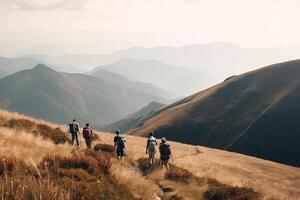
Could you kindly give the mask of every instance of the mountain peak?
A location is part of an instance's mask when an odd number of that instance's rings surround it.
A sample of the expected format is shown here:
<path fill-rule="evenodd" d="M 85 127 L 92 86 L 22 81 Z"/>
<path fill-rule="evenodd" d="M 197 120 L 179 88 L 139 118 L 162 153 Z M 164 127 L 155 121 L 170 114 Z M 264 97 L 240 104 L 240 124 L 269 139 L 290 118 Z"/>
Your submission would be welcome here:
<path fill-rule="evenodd" d="M 56 71 L 51 68 L 43 64 L 40 63 L 36 65 L 33 69 L 35 71 L 45 71 L 50 72 L 54 72 Z"/>
<path fill-rule="evenodd" d="M 39 63 L 33 68 L 36 69 L 48 69 L 50 68 L 45 65 L 41 63 Z"/>

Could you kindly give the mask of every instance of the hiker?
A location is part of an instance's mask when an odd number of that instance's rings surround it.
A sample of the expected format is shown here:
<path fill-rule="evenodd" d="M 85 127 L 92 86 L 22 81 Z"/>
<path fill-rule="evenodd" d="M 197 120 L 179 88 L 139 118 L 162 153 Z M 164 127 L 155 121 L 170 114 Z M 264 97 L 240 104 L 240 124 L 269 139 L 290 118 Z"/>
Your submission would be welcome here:
<path fill-rule="evenodd" d="M 85 140 L 87 148 L 90 149 L 91 149 L 92 144 L 94 137 L 93 131 L 92 128 L 91 129 L 89 123 L 86 123 L 86 125 L 83 129 L 83 136 Z"/>
<path fill-rule="evenodd" d="M 157 141 L 155 137 L 154 136 L 154 132 L 150 132 L 149 135 L 149 137 L 147 141 L 146 151 L 146 154 L 150 155 L 149 156 L 149 161 L 151 166 L 154 166 L 155 165 L 155 161 L 156 149 Z"/>
<path fill-rule="evenodd" d="M 120 135 L 120 131 L 118 129 L 116 132 L 116 136 L 114 138 L 114 151 L 118 152 L 117 153 L 118 158 L 121 162 L 122 164 L 124 160 L 125 146 L 126 141 L 124 137 L 125 136 Z"/>
<path fill-rule="evenodd" d="M 169 170 L 169 161 L 172 155 L 171 156 L 171 151 L 170 146 L 167 142 L 166 138 L 163 137 L 161 140 L 160 147 L 159 145 L 160 156 L 160 160 L 162 167 L 166 167 L 167 170 Z"/>
<path fill-rule="evenodd" d="M 79 129 L 79 125 L 76 120 L 77 119 L 73 119 L 73 122 L 69 124 L 69 132 L 71 133 L 72 139 L 72 144 L 73 146 L 76 141 L 76 145 L 79 146 L 79 141 L 78 137 Z"/>

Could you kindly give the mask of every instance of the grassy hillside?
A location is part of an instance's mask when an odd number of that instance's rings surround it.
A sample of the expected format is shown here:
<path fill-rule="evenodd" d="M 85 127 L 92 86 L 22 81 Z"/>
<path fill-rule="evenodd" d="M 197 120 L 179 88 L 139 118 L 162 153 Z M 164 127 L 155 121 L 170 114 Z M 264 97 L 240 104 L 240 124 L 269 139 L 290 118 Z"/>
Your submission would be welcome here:
<path fill-rule="evenodd" d="M 268 200 L 299 199 L 300 169 L 234 153 L 178 143 L 170 142 L 173 154 L 171 170 L 167 172 L 157 167 L 150 170 L 144 151 L 146 139 L 133 136 L 127 136 L 127 151 L 126 162 L 121 166 L 112 153 L 112 145 L 113 135 L 100 132 L 96 133 L 98 138 L 95 142 L 94 151 L 86 151 L 72 147 L 66 143 L 55 144 L 51 141 L 57 141 L 56 137 L 67 136 L 66 127 L 31 118 L 14 113 L 0 111 L 0 129 L 1 134 L 0 141 L 1 145 L 0 150 L 0 183 L 1 187 L 0 196 L 4 199 L 32 199 L 36 198 L 48 200 L 59 199 L 138 199 L 146 200 L 163 199 L 206 200 L 240 200 L 244 199 L 253 200 Z M 50 138 L 46 132 L 36 130 L 41 125 L 52 133 Z M 82 147 L 84 147 L 82 139 L 80 136 Z M 65 142 L 69 142 L 66 137 Z"/>
<path fill-rule="evenodd" d="M 299 104 L 300 98 L 299 94 L 300 90 L 300 60 L 296 60 L 270 66 L 238 76 L 232 77 L 221 83 L 169 106 L 155 114 L 155 116 L 144 122 L 141 127 L 131 132 L 131 134 L 140 135 L 145 135 L 150 131 L 156 131 L 159 136 L 165 136 L 170 139 L 186 143 L 202 145 L 234 151 L 300 167 L 300 109 Z"/>
<path fill-rule="evenodd" d="M 114 133 L 116 131 L 114 130 L 119 130 L 122 132 L 126 132 L 130 130 L 134 129 L 140 126 L 140 122 L 141 123 L 152 116 L 157 111 L 161 109 L 167 105 L 161 103 L 155 102 L 151 102 L 150 104 L 136 112 L 128 116 L 123 119 L 103 127 L 99 127 L 99 131 L 100 130 L 106 131 Z"/>
<path fill-rule="evenodd" d="M 46 119 L 55 122 L 66 123 L 75 117 L 82 123 L 86 121 L 90 122 L 95 125 L 102 125 L 116 121 L 134 112 L 153 101 L 164 101 L 164 99 L 156 96 L 128 88 L 112 84 L 108 82 L 86 75 L 62 73 L 55 71 L 43 65 L 39 64 L 34 69 L 22 71 L 4 78 L 0 80 L 0 107 L 13 111 L 16 111 L 36 117 Z"/>

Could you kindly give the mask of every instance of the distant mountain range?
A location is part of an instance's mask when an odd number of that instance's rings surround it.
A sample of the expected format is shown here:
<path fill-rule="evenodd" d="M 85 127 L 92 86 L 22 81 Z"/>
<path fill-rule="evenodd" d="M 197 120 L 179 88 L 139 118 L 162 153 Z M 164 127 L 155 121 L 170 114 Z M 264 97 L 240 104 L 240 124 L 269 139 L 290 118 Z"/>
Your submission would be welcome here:
<path fill-rule="evenodd" d="M 266 67 L 237 76 L 231 77 L 219 84 L 182 100 L 164 108 L 155 113 L 153 117 L 142 122 L 140 127 L 128 133 L 131 134 L 145 136 L 151 131 L 155 131 L 158 137 L 164 136 L 171 140 L 229 150 L 300 167 L 300 108 L 299 104 L 300 100 L 300 60 L 296 60 L 277 64 Z"/>
<path fill-rule="evenodd" d="M 115 53 L 104 55 L 67 55 L 58 55 L 54 56 L 48 55 L 30 55 L 20 58 L 10 58 L 11 61 L 7 61 L 8 58 L 4 58 L 4 62 L 0 56 L 0 70 L 4 71 L 0 77 L 5 75 L 14 73 L 23 69 L 28 69 L 33 67 L 38 63 L 43 63 L 58 71 L 82 73 L 90 71 L 97 66 L 101 69 L 105 69 L 126 77 L 135 81 L 150 83 L 173 93 L 177 93 L 177 97 L 190 95 L 200 90 L 204 89 L 220 82 L 227 77 L 264 66 L 268 64 L 280 62 L 298 58 L 300 57 L 300 47 L 280 48 L 245 48 L 235 44 L 222 42 L 213 42 L 206 44 L 193 44 L 180 47 L 161 47 L 147 48 L 135 47 L 114 52 Z M 19 68 L 7 73 L 4 69 L 11 68 L 12 65 Z M 173 69 L 172 73 L 164 73 L 167 68 Z M 158 71 L 159 67 L 162 70 Z M 14 63 L 11 65 L 12 60 Z"/>
<path fill-rule="evenodd" d="M 138 111 L 128 116 L 123 119 L 106 126 L 102 127 L 98 127 L 99 131 L 100 130 L 111 132 L 113 133 L 114 131 L 119 130 L 122 132 L 126 132 L 130 130 L 134 129 L 140 126 L 142 122 L 148 119 L 159 110 L 166 106 L 166 104 L 164 104 L 156 102 L 151 102 L 151 103 Z"/>
<path fill-rule="evenodd" d="M 209 70 L 201 70 L 200 68 L 190 67 L 176 66 L 163 63 L 159 61 L 153 60 L 138 60 L 126 58 L 108 65 L 100 66 L 88 73 L 91 74 L 96 74 L 100 71 L 104 69 L 111 72 L 128 77 L 130 79 L 153 84 L 173 93 L 173 97 L 186 96 L 200 90 L 205 88 L 209 85 L 219 81 L 217 79 L 216 73 L 212 72 L 209 72 Z"/>
<path fill-rule="evenodd" d="M 103 55 L 79 55 L 61 55 L 57 56 L 37 55 L 28 56 L 52 64 L 55 66 L 78 67 L 90 69 L 100 65 L 108 65 L 121 59 L 128 58 L 139 60 L 154 60 L 162 62 L 166 64 L 178 66 L 195 67 L 203 69 L 211 69 L 216 71 L 221 70 L 228 73 L 227 76 L 233 73 L 236 74 L 251 69 L 261 67 L 268 64 L 294 59 L 300 57 L 300 47 L 278 48 L 246 48 L 233 43 L 219 42 L 213 42 L 205 44 L 193 44 L 180 47 L 158 47 L 150 48 L 134 47 L 117 51 L 111 54 Z"/>
<path fill-rule="evenodd" d="M 95 70 L 91 75 L 99 79 L 103 80 L 112 84 L 128 88 L 139 91 L 145 93 L 151 94 L 155 96 L 162 97 L 166 99 L 172 99 L 177 97 L 177 95 L 173 94 L 170 92 L 166 90 L 164 90 L 154 85 L 149 83 L 145 83 L 137 81 L 133 81 L 120 74 L 115 73 L 110 71 L 106 69 L 98 69 L 100 70 Z M 126 69 L 126 66 L 124 66 L 124 69 Z"/>
<path fill-rule="evenodd" d="M 118 84 L 114 84 L 111 82 L 90 76 L 81 74 L 73 74 L 58 72 L 42 64 L 38 64 L 35 68 L 21 71 L 1 79 L 0 80 L 0 108 L 18 112 L 59 123 L 65 123 L 75 117 L 82 123 L 88 121 L 95 125 L 103 125 L 111 123 L 123 118 L 136 111 L 153 101 L 166 102 L 167 100 L 161 97 L 157 96 Z"/>

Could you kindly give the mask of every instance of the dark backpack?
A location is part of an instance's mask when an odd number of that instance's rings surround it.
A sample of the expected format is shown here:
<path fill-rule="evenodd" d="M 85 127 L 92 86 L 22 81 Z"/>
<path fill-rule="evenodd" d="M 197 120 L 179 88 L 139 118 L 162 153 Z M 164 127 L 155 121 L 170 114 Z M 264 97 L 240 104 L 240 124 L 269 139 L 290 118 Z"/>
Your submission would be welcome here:
<path fill-rule="evenodd" d="M 83 131 L 83 137 L 86 139 L 93 139 L 93 137 L 92 130 L 89 128 L 84 128 Z"/>
<path fill-rule="evenodd" d="M 124 149 L 125 147 L 125 141 L 123 137 L 118 137 L 117 140 L 117 150 L 119 150 L 119 151 Z"/>
<path fill-rule="evenodd" d="M 170 155 L 171 153 L 170 149 L 170 145 L 166 144 L 161 144 L 160 149 L 161 158 L 164 159 L 170 159 Z"/>
<path fill-rule="evenodd" d="M 69 132 L 72 133 L 77 133 L 77 130 L 78 128 L 75 123 L 70 123 L 69 126 Z"/>

